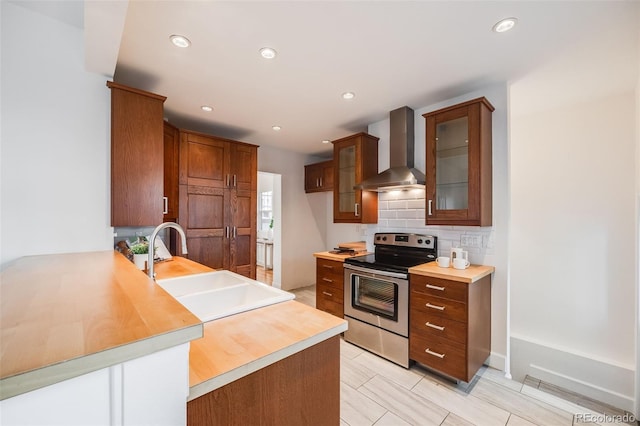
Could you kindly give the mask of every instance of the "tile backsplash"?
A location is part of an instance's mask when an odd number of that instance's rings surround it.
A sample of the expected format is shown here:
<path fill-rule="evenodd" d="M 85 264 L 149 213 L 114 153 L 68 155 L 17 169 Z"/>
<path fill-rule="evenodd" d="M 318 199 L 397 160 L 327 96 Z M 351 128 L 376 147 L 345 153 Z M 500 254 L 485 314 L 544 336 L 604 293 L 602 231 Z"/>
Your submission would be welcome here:
<path fill-rule="evenodd" d="M 438 236 L 438 247 L 439 255 L 448 256 L 451 248 L 456 247 L 461 247 L 468 251 L 471 258 L 479 260 L 488 254 L 493 254 L 495 231 L 493 227 L 452 226 L 425 226 L 426 204 L 425 189 L 411 189 L 410 190 L 383 192 L 379 193 L 378 218 L 378 223 L 373 225 L 361 225 L 361 231 L 369 249 L 373 248 L 373 237 L 376 232 L 405 232 Z"/>

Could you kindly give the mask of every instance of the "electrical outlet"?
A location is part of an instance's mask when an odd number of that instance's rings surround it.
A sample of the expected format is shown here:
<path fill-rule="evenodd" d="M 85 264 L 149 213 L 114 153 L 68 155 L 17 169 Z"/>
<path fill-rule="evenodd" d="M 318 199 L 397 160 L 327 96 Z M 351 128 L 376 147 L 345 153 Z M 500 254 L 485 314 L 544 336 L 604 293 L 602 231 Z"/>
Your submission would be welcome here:
<path fill-rule="evenodd" d="M 461 235 L 461 246 L 469 248 L 481 248 L 482 246 L 482 236 L 478 235 Z"/>

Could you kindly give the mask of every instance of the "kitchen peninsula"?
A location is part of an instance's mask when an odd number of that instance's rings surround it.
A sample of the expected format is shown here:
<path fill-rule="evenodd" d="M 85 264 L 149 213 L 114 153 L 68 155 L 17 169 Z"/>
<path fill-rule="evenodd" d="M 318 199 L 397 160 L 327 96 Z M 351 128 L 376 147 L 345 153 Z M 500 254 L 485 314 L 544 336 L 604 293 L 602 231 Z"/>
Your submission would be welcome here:
<path fill-rule="evenodd" d="M 258 398 L 270 406 L 269 395 L 293 395 L 285 402 L 298 412 L 272 413 L 279 422 L 285 416 L 333 416 L 337 424 L 339 417 L 339 335 L 346 327 L 344 321 L 293 301 L 277 304 L 203 324 L 172 297 L 117 252 L 97 252 L 23 257 L 10 264 L 2 273 L 0 288 L 2 303 L 0 381 L 2 424 L 40 424 L 44 423 L 85 424 L 197 424 L 225 414 L 226 420 L 253 414 L 243 404 L 242 398 Z M 157 266 L 158 277 L 166 278 L 211 270 L 181 257 Z M 261 392 L 257 382 L 273 386 L 278 392 Z M 304 399 L 322 407 L 313 409 Z"/>

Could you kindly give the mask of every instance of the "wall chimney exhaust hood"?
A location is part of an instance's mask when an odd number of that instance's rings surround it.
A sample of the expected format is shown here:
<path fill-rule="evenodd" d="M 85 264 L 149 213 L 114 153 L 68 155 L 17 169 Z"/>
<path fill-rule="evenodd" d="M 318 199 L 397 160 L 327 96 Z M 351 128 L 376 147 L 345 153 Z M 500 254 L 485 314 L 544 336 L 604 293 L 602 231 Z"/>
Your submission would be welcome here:
<path fill-rule="evenodd" d="M 401 189 L 425 188 L 425 175 L 414 167 L 414 111 L 406 106 L 390 111 L 390 168 L 371 178 L 364 180 L 353 188 L 381 192 Z"/>

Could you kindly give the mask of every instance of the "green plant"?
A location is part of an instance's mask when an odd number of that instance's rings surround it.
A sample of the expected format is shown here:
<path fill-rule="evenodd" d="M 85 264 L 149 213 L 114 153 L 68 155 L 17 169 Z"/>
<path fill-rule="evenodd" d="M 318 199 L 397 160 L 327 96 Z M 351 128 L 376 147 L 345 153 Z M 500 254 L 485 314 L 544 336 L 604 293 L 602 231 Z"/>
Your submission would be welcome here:
<path fill-rule="evenodd" d="M 270 222 L 269 228 L 272 229 L 273 229 L 274 223 L 274 219 L 272 218 Z"/>
<path fill-rule="evenodd" d="M 131 246 L 131 251 L 135 254 L 148 254 L 149 247 L 148 243 L 139 243 Z"/>

